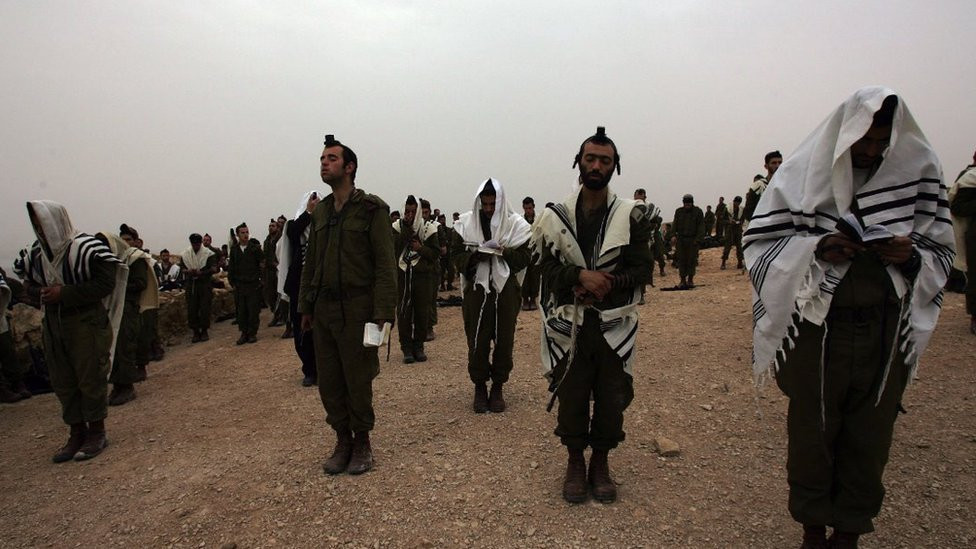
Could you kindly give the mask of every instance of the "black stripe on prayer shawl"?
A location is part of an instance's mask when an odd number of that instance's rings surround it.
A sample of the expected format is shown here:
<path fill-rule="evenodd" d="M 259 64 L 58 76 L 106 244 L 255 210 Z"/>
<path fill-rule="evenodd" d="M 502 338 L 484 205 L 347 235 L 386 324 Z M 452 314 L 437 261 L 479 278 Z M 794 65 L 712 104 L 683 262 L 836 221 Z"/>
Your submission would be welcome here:
<path fill-rule="evenodd" d="M 758 322 L 766 313 L 765 307 L 761 300 L 757 299 L 753 306 L 753 316 L 754 322 Z"/>
<path fill-rule="evenodd" d="M 775 259 L 782 251 L 793 236 L 787 236 L 776 241 L 767 251 L 762 254 L 750 273 L 754 285 L 758 291 L 762 289 L 769 267 Z"/>
<path fill-rule="evenodd" d="M 632 346 L 625 354 L 621 356 L 621 360 L 625 363 L 628 361 L 630 357 L 633 353 L 634 347 Z"/>
<path fill-rule="evenodd" d="M 944 292 L 940 291 L 935 297 L 933 301 L 940 309 L 942 308 L 944 296 Z"/>
<path fill-rule="evenodd" d="M 615 318 L 600 324 L 600 329 L 604 332 L 621 324 L 623 320 L 622 318 Z"/>
<path fill-rule="evenodd" d="M 787 208 L 782 208 L 784 209 L 775 210 L 765 213 L 766 214 L 755 215 L 750 219 L 752 221 L 769 217 L 776 215 L 788 213 L 794 217 L 805 217 L 814 218 L 818 216 L 823 217 L 835 222 L 838 221 L 836 217 L 827 213 L 819 211 L 816 211 L 812 213 L 791 210 Z"/>
<path fill-rule="evenodd" d="M 550 208 L 562 222 L 563 224 L 570 233 L 574 240 L 578 241 L 574 225 L 571 221 L 566 208 L 562 203 L 551 206 Z"/>
<path fill-rule="evenodd" d="M 878 194 L 891 192 L 918 185 L 920 183 L 936 183 L 940 185 L 940 188 L 944 186 L 939 179 L 927 178 L 923 178 L 898 185 L 896 185 L 856 194 L 856 198 L 859 199 Z"/>
<path fill-rule="evenodd" d="M 614 348 L 614 351 L 619 354 L 620 351 L 627 346 L 628 342 L 632 343 L 634 338 L 635 338 L 638 327 L 638 323 L 634 323 L 634 325 L 630 332 L 626 335 L 622 341 Z"/>
<path fill-rule="evenodd" d="M 943 273 L 947 278 L 951 270 L 954 257 L 954 253 L 951 248 L 940 244 L 927 237 L 918 233 L 912 233 L 911 236 L 912 239 L 918 247 L 926 250 L 933 254 L 942 269 Z"/>
<path fill-rule="evenodd" d="M 859 213 L 862 217 L 866 217 L 876 213 L 891 210 L 900 207 L 915 204 L 917 195 L 914 195 L 909 197 L 892 200 L 860 208 Z"/>
<path fill-rule="evenodd" d="M 596 267 L 599 270 L 603 270 L 613 266 L 620 261 L 620 254 L 617 254 L 609 259 L 602 263 L 597 264 Z"/>

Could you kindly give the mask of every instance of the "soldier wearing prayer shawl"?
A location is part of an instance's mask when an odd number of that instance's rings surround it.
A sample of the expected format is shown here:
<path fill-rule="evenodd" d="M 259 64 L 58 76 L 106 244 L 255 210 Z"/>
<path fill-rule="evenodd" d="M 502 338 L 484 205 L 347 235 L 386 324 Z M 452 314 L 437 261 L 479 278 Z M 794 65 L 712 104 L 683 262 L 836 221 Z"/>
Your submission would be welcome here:
<path fill-rule="evenodd" d="M 974 154 L 973 163 L 960 173 L 948 193 L 956 240 L 956 247 L 957 251 L 955 267 L 960 270 L 967 273 L 967 283 L 965 291 L 967 311 L 970 315 L 970 331 L 976 336 L 976 154 Z"/>
<path fill-rule="evenodd" d="M 492 412 L 499 413 L 505 410 L 503 386 L 508 380 L 513 366 L 514 333 L 521 302 L 521 280 L 530 258 L 529 243 L 531 228 L 528 222 L 510 206 L 506 199 L 504 188 L 498 179 L 489 178 L 481 183 L 476 191 L 472 210 L 461 215 L 454 225 L 455 233 L 453 259 L 460 275 L 463 298 L 462 313 L 468 345 L 468 374 L 475 386 L 473 408 L 476 413 Z M 490 394 L 486 385 L 489 378 L 492 382 Z"/>
<path fill-rule="evenodd" d="M 24 259 L 25 284 L 39 289 L 44 315 L 42 326 L 45 358 L 53 388 L 62 406 L 62 419 L 71 427 L 68 442 L 51 458 L 55 463 L 93 458 L 106 447 L 105 420 L 107 413 L 108 378 L 112 362 L 112 355 L 121 317 L 128 268 L 98 239 L 75 230 L 64 207 L 56 202 L 42 200 L 27 202 L 27 211 L 37 239 Z"/>
<path fill-rule="evenodd" d="M 617 196 L 607 188 L 614 171 L 620 169 L 618 149 L 600 126 L 596 134 L 583 141 L 573 165 L 579 167 L 581 188 L 562 203 L 547 206 L 533 228 L 533 252 L 541 266 L 543 291 L 541 297 L 543 328 L 542 361 L 544 372 L 559 402 L 556 433 L 568 450 L 568 462 L 563 491 L 564 500 L 575 503 L 585 501 L 589 490 L 600 503 L 616 500 L 616 488 L 609 471 L 608 452 L 624 440 L 623 413 L 633 398 L 632 372 L 638 323 L 638 305 L 641 285 L 647 283 L 653 266 L 650 248 L 651 223 L 646 213 L 651 206 Z M 588 445 L 593 449 L 588 472 L 583 451 Z M 590 415 L 591 397 L 594 411 Z"/>
<path fill-rule="evenodd" d="M 193 333 L 191 341 L 193 343 L 209 340 L 209 328 L 211 320 L 211 311 L 213 296 L 212 276 L 219 270 L 220 255 L 204 245 L 204 238 L 194 232 L 189 237 L 190 246 L 182 251 L 181 258 L 185 279 L 185 296 L 187 308 L 187 322 Z"/>
<path fill-rule="evenodd" d="M 946 191 L 938 159 L 901 98 L 883 87 L 861 88 L 830 115 L 782 165 L 757 206 L 744 238 L 746 261 L 754 291 L 754 369 L 758 382 L 774 372 L 778 386 L 790 399 L 788 413 L 788 453 L 789 511 L 804 526 L 804 547 L 856 547 L 858 535 L 871 532 L 884 495 L 882 479 L 903 394 L 934 329 L 942 305 L 942 292 L 954 255 Z M 830 541 L 825 539 L 827 525 L 834 528 Z"/>
<path fill-rule="evenodd" d="M 778 151 L 773 151 L 766 154 L 764 158 L 764 166 L 767 171 L 767 175 L 758 174 L 755 176 L 752 183 L 747 191 L 744 209 L 744 214 L 746 222 L 750 220 L 759 201 L 763 193 L 766 189 L 770 181 L 783 161 L 782 154 Z"/>
<path fill-rule="evenodd" d="M 398 266 L 398 285 L 397 320 L 400 345 L 406 364 L 427 361 L 424 346 L 430 327 L 431 304 L 437 277 L 436 264 L 440 253 L 436 224 L 425 220 L 418 208 L 418 200 L 410 194 L 406 200 L 402 219 L 392 223 L 393 247 Z"/>

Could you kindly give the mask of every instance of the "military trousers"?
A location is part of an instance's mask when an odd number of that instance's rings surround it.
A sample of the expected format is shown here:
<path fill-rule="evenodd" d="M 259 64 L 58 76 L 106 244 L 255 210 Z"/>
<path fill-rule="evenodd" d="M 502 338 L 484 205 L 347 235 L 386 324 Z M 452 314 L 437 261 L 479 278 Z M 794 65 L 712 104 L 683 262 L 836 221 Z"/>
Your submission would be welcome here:
<path fill-rule="evenodd" d="M 238 327 L 241 333 L 252 336 L 257 334 L 259 322 L 259 317 L 261 306 L 261 286 L 257 283 L 242 284 L 235 288 L 236 308 Z"/>
<path fill-rule="evenodd" d="M 698 260 L 699 245 L 695 237 L 677 237 L 676 253 L 677 265 L 680 278 L 690 278 L 695 276 Z"/>
<path fill-rule="evenodd" d="M 359 432 L 373 430 L 375 418 L 372 402 L 372 381 L 379 373 L 378 347 L 364 347 L 362 343 L 365 323 L 372 320 L 373 299 L 371 294 L 364 294 L 341 301 L 334 301 L 320 298 L 316 301 L 313 316 L 313 334 L 319 391 L 326 413 L 326 421 L 337 432 Z"/>
<path fill-rule="evenodd" d="M 411 271 L 409 274 L 399 269 L 398 274 L 398 289 L 400 293 L 397 322 L 400 345 L 402 350 L 410 353 L 423 344 L 431 325 L 430 320 L 430 315 L 432 307 L 433 284 L 436 279 L 430 273 Z"/>
<path fill-rule="evenodd" d="M 844 314 L 845 319 L 828 317 L 826 328 L 806 321 L 800 325 L 795 348 L 789 351 L 777 374 L 777 384 L 789 398 L 787 476 L 790 489 L 789 510 L 795 520 L 805 525 L 829 525 L 846 532 L 865 533 L 873 531 L 872 519 L 879 513 L 885 492 L 881 478 L 889 456 L 894 424 L 910 370 L 899 352 L 893 359 L 881 398 L 877 400 L 898 319 L 897 304 Z M 821 348 L 824 352 L 823 376 L 821 380 Z"/>
<path fill-rule="evenodd" d="M 537 298 L 540 290 L 540 285 L 541 267 L 531 263 L 526 267 L 525 274 L 521 288 L 521 295 L 523 300 Z"/>
<path fill-rule="evenodd" d="M 6 332 L 0 333 L 0 387 L 9 387 L 17 383 L 22 381 L 28 370 L 27 366 L 18 359 L 14 342 L 11 330 L 7 330 Z"/>
<path fill-rule="evenodd" d="M 137 373 L 136 364 L 142 320 L 137 302 L 126 301 L 123 308 L 123 312 L 117 336 L 115 349 L 109 381 L 114 384 L 135 384 Z"/>
<path fill-rule="evenodd" d="M 514 337 L 518 314 L 521 307 L 521 289 L 516 278 L 512 274 L 501 292 L 485 292 L 481 286 L 474 287 L 470 285 L 465 288 L 462 304 L 462 313 L 468 345 L 468 371 L 470 379 L 475 383 L 484 383 L 490 379 L 493 383 L 506 383 L 513 368 Z"/>
<path fill-rule="evenodd" d="M 289 295 L 288 305 L 292 326 L 295 326 L 293 341 L 296 352 L 301 362 L 301 370 L 304 376 L 317 379 L 317 369 L 315 360 L 314 343 L 313 333 L 301 332 L 301 315 L 297 310 L 298 296 L 296 291 L 295 295 Z"/>
<path fill-rule="evenodd" d="M 58 308 L 49 308 L 42 322 L 44 353 L 52 387 L 62 406 L 62 418 L 67 425 L 102 420 L 107 417 L 108 378 L 111 368 L 109 357 L 112 340 L 112 328 L 107 314 L 100 303 L 63 316 Z"/>
<path fill-rule="evenodd" d="M 633 382 L 631 376 L 625 372 L 623 360 L 608 344 L 600 330 L 599 316 L 588 311 L 577 335 L 577 350 L 572 364 L 557 392 L 558 403 L 557 426 L 554 432 L 565 446 L 574 449 L 583 449 L 588 446 L 605 451 L 614 448 L 626 438 L 623 428 L 623 413 L 633 399 Z M 564 375 L 568 355 L 555 368 L 553 374 L 556 381 Z"/>
<path fill-rule="evenodd" d="M 141 314 L 141 323 L 136 362 L 137 366 L 144 366 L 149 363 L 153 344 L 158 340 L 158 308 L 144 310 Z"/>
<path fill-rule="evenodd" d="M 213 287 L 209 279 L 187 281 L 185 293 L 187 309 L 188 324 L 191 329 L 196 330 L 206 330 L 210 327 L 213 296 Z"/>
<path fill-rule="evenodd" d="M 735 248 L 735 250 L 737 261 L 742 262 L 744 258 L 742 244 L 742 225 L 729 224 L 727 228 L 725 242 L 722 257 L 723 261 L 727 260 L 733 247 Z"/>
<path fill-rule="evenodd" d="M 437 300 L 439 289 L 439 281 L 442 276 L 442 272 L 439 267 L 435 272 L 431 273 L 429 284 L 431 289 L 431 298 L 429 304 L 429 328 L 431 329 L 438 324 L 438 309 Z"/>

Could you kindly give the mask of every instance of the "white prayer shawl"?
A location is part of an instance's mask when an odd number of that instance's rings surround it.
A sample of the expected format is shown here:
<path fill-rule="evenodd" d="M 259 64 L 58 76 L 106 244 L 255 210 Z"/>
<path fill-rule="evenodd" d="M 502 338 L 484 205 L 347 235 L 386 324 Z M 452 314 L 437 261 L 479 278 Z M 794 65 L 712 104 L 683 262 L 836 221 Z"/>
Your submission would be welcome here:
<path fill-rule="evenodd" d="M 278 264 L 277 291 L 279 298 L 288 303 L 289 298 L 284 288 L 290 269 L 292 253 L 293 252 L 290 240 L 287 236 L 287 231 L 290 223 L 299 217 L 306 211 L 309 200 L 314 192 L 320 200 L 329 194 L 321 190 L 313 188 L 304 194 L 296 209 L 295 215 L 291 220 L 287 220 L 282 229 L 282 234 L 276 245 L 275 253 Z M 307 242 L 311 228 L 311 223 L 305 229 L 300 237 L 300 243 L 303 247 Z"/>
<path fill-rule="evenodd" d="M 753 191 L 759 198 L 763 194 L 767 187 L 769 183 L 768 179 L 764 176 L 761 176 L 754 179 L 750 186 L 749 190 Z"/>
<path fill-rule="evenodd" d="M 498 179 L 490 178 L 478 186 L 474 199 L 473 209 L 461 215 L 453 226 L 454 231 L 461 237 L 467 249 L 474 250 L 486 243 L 481 224 L 481 202 L 480 195 L 489 180 L 496 192 L 495 207 L 490 223 L 491 240 L 501 248 L 516 248 L 529 241 L 532 233 L 532 226 L 524 219 L 523 215 L 516 212 L 507 201 L 503 185 Z M 524 278 L 525 269 L 512 273 L 507 261 L 500 255 L 492 255 L 489 261 L 478 262 L 473 284 L 484 288 L 486 295 L 492 291 L 501 292 L 510 277 L 514 274 L 521 285 Z M 461 279 L 462 290 L 466 289 L 468 282 L 463 275 Z"/>
<path fill-rule="evenodd" d="M 124 304 L 125 289 L 128 273 L 128 266 L 117 258 L 107 246 L 94 237 L 75 230 L 65 209 L 60 203 L 44 200 L 27 202 L 29 211 L 33 211 L 43 234 L 37 234 L 38 240 L 25 260 L 25 271 L 32 282 L 45 286 L 78 284 L 90 280 L 93 258 L 116 264 L 114 291 L 102 300 L 112 328 L 112 339 L 109 351 L 109 362 L 112 361 Z M 46 314 L 46 306 L 42 304 L 42 310 Z"/>
<path fill-rule="evenodd" d="M 415 215 L 412 225 L 412 230 L 422 244 L 432 235 L 437 233 L 437 229 L 441 225 L 437 222 L 424 220 L 419 209 Z M 415 267 L 419 262 L 421 257 L 419 253 L 411 249 L 410 246 L 405 246 L 398 259 L 398 267 L 405 272 L 410 268 Z M 401 233 L 405 221 L 402 219 L 392 223 L 392 228 L 396 233 Z"/>
<path fill-rule="evenodd" d="M 728 205 L 727 210 L 729 216 L 728 219 L 728 223 L 734 225 L 742 225 L 744 221 L 744 207 L 741 203 L 736 207 L 734 201 L 732 204 Z"/>
<path fill-rule="evenodd" d="M 113 254 L 117 257 L 129 268 L 136 262 L 141 260 L 147 263 L 147 285 L 139 295 L 139 312 L 159 308 L 159 283 L 152 265 L 152 259 L 150 255 L 138 248 L 130 246 L 118 235 L 105 231 L 100 232 L 109 240 L 109 247 Z"/>
<path fill-rule="evenodd" d="M 646 210 L 640 201 L 619 198 L 611 192 L 607 196 L 608 216 L 597 237 L 593 265 L 587 265 L 576 235 L 576 208 L 579 195 L 577 190 L 561 204 L 556 204 L 545 209 L 534 225 L 532 238 L 533 256 L 538 258 L 545 247 L 565 265 L 575 265 L 587 269 L 609 272 L 616 266 L 623 248 L 630 244 L 631 220 L 643 217 Z M 571 352 L 574 327 L 581 325 L 588 305 L 558 304 L 554 292 L 541 297 L 542 311 L 542 335 L 541 352 L 543 375 L 549 378 L 557 363 Z M 636 287 L 628 303 L 615 309 L 599 310 L 601 331 L 605 340 L 624 362 L 624 370 L 631 376 L 639 317 L 637 306 L 640 296 L 640 288 Z M 648 210 L 660 211 L 649 204 Z"/>
<path fill-rule="evenodd" d="M 12 292 L 2 274 L 0 274 L 0 335 L 9 331 L 9 324 L 6 317 L 7 308 L 12 298 Z"/>
<path fill-rule="evenodd" d="M 882 225 L 896 235 L 911 236 L 922 259 L 921 269 L 912 287 L 895 265 L 886 269 L 903 307 L 896 342 L 914 373 L 938 318 L 942 302 L 942 289 L 948 276 L 954 252 L 945 187 L 938 158 L 900 97 L 893 121 L 890 144 L 876 173 L 854 194 L 850 146 L 867 132 L 885 97 L 896 94 L 889 89 L 874 87 L 859 90 L 835 111 L 784 162 L 761 199 L 744 237 L 745 257 L 753 288 L 754 343 L 753 366 L 757 384 L 762 384 L 771 370 L 778 368 L 777 353 L 783 353 L 785 344 L 792 347 L 799 323 L 804 319 L 821 326 L 826 318 L 834 291 L 845 275 L 851 263 L 833 265 L 813 257 L 818 241 L 826 234 L 834 232 L 838 217 L 850 212 L 854 199 L 864 225 Z M 889 362 L 877 396 L 879 400 L 886 384 Z"/>
<path fill-rule="evenodd" d="M 951 218 L 953 223 L 956 249 L 958 253 L 955 255 L 954 267 L 961 271 L 966 272 L 968 267 L 966 255 L 965 236 L 971 222 L 970 218 L 966 216 L 958 216 L 952 215 Z M 969 166 L 957 179 L 948 191 L 948 199 L 951 203 L 955 198 L 956 194 L 960 189 L 967 188 L 976 188 L 976 166 Z"/>
<path fill-rule="evenodd" d="M 206 265 L 208 259 L 215 254 L 214 252 L 201 244 L 199 251 L 194 251 L 192 245 L 188 247 L 181 252 L 181 260 L 185 268 L 189 270 L 202 270 Z"/>

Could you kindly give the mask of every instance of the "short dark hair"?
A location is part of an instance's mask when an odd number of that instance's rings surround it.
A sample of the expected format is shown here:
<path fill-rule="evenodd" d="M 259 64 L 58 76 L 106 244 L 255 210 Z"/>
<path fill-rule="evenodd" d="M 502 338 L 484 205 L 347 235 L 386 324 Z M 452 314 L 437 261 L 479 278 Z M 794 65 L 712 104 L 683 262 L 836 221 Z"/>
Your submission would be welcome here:
<path fill-rule="evenodd" d="M 522 204 L 525 205 L 531 204 L 533 205 L 535 204 L 533 198 L 529 196 L 527 196 L 523 199 Z"/>
<path fill-rule="evenodd" d="M 614 142 L 606 135 L 605 127 L 601 126 L 598 126 L 596 133 L 582 142 L 573 164 L 574 169 L 581 161 L 584 148 L 587 143 L 593 143 L 599 145 L 606 145 L 611 147 L 614 152 L 614 162 L 617 173 L 620 174 L 620 156 Z"/>
<path fill-rule="evenodd" d="M 354 182 L 358 168 L 358 158 L 355 152 L 350 148 L 334 138 L 333 134 L 327 134 L 325 137 L 324 144 L 326 148 L 337 146 L 342 148 L 343 154 L 343 165 L 347 164 L 351 162 L 355 165 L 351 176 L 351 181 Z"/>
<path fill-rule="evenodd" d="M 168 249 L 164 248 L 159 252 L 160 254 L 167 253 L 167 254 L 170 253 Z"/>
<path fill-rule="evenodd" d="M 420 201 L 420 205 L 421 209 L 430 209 L 430 203 L 428 200 L 421 198 Z"/>
<path fill-rule="evenodd" d="M 139 239 L 138 231 L 124 223 L 120 224 L 119 235 L 122 236 L 127 235 L 135 239 Z"/>
<path fill-rule="evenodd" d="M 764 164 L 768 164 L 771 159 L 774 158 L 778 158 L 782 159 L 782 155 L 777 149 L 766 154 L 764 158 Z"/>
<path fill-rule="evenodd" d="M 189 241 L 191 244 L 202 243 L 203 237 L 197 233 L 192 233 L 194 234 L 189 235 Z"/>
<path fill-rule="evenodd" d="M 897 96 L 893 95 L 889 95 L 884 100 L 879 110 L 874 115 L 871 128 L 882 127 L 887 127 L 893 125 L 893 119 L 898 102 Z"/>
<path fill-rule="evenodd" d="M 235 234 L 238 234 L 240 230 L 240 229 L 244 228 L 248 228 L 248 227 L 245 222 L 240 223 L 235 229 Z"/>
<path fill-rule="evenodd" d="M 634 191 L 634 194 L 639 194 L 647 196 L 646 195 L 646 190 L 643 188 L 639 188 Z"/>

